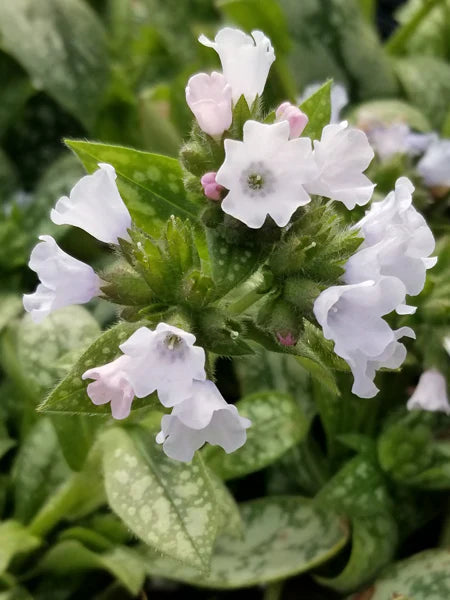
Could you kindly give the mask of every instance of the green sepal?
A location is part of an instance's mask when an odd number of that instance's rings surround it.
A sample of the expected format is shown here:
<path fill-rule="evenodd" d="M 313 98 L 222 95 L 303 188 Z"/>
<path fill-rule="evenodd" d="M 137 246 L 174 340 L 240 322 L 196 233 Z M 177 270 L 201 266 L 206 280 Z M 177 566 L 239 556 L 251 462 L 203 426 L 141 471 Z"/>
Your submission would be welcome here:
<path fill-rule="evenodd" d="M 140 274 L 123 261 L 120 261 L 107 271 L 101 273 L 101 279 L 106 283 L 101 286 L 102 295 L 107 299 L 119 305 L 132 306 L 140 306 L 151 303 L 152 297 L 152 293 L 148 285 Z"/>
<path fill-rule="evenodd" d="M 228 318 L 224 312 L 217 308 L 213 307 L 209 307 L 198 312 L 193 317 L 198 344 L 216 354 L 225 356 L 253 354 L 253 349 L 244 341 L 245 333 L 245 328 L 240 321 Z"/>

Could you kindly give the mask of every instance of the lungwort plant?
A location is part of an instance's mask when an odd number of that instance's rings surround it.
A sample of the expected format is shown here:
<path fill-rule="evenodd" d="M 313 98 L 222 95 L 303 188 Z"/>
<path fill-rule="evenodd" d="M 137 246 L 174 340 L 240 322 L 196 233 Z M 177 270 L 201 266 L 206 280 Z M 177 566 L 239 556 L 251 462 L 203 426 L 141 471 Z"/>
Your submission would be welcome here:
<path fill-rule="evenodd" d="M 23 297 L 27 314 L 16 337 L 5 337 L 10 373 L 15 377 L 14 349 L 29 348 L 21 360 L 29 365 L 28 382 L 21 380 L 23 393 L 35 399 L 34 390 L 53 388 L 37 408 L 47 416 L 36 422 L 16 464 L 17 487 L 14 514 L 0 525 L 0 581 L 7 591 L 1 597 L 11 599 L 43 573 L 58 581 L 70 575 L 65 598 L 80 586 L 80 573 L 88 569 L 107 569 L 132 596 L 141 590 L 146 576 L 172 579 L 200 587 L 224 589 L 267 584 L 312 570 L 318 586 L 346 595 L 363 589 L 393 557 L 405 538 L 441 511 L 438 505 L 423 501 L 423 493 L 450 487 L 448 425 L 435 411 L 450 412 L 441 365 L 446 352 L 441 339 L 408 406 L 385 417 L 378 387 L 385 392 L 407 358 L 406 344 L 424 331 L 413 298 L 422 293 L 421 308 L 439 292 L 440 271 L 426 287 L 426 272 L 436 264 L 434 238 L 423 216 L 413 206 L 413 182 L 401 175 L 388 195 L 371 202 L 375 186 L 365 173 L 375 155 L 365 133 L 345 122 L 331 123 L 331 80 L 298 105 L 287 101 L 274 108 L 264 102 L 264 86 L 276 53 L 264 32 L 223 28 L 212 41 L 202 35 L 199 41 L 219 54 L 223 72 L 194 74 L 186 85 L 186 101 L 196 119 L 177 159 L 122 147 L 71 139 L 65 141 L 89 172 L 54 207 L 50 216 L 56 226 L 78 227 L 110 249 L 111 260 L 98 271 L 62 250 L 51 235 L 41 235 L 28 264 L 41 280 L 35 291 Z M 431 598 L 447 598 L 449 587 L 447 553 L 437 550 L 402 563 L 384 573 L 372 592 L 354 598 Z M 96 297 L 116 305 L 118 321 L 104 334 L 81 306 Z M 237 503 L 230 490 L 240 493 L 236 479 L 265 470 L 264 497 Z M 229 404 L 224 381 L 217 387 L 217 366 L 231 364 L 243 397 Z M 34 465 L 43 463 L 48 477 L 36 480 L 28 497 L 21 495 L 20 478 L 35 478 Z M 114 597 L 112 587 L 101 598 Z"/>

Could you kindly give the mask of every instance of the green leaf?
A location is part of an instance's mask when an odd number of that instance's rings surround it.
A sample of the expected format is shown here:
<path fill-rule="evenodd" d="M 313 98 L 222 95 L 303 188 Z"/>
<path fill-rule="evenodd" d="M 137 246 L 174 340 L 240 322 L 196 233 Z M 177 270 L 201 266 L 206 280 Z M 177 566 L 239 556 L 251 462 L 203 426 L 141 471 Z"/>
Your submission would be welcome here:
<path fill-rule="evenodd" d="M 230 454 L 225 454 L 223 450 L 217 447 L 207 447 L 205 454 L 207 464 L 219 475 L 224 479 L 240 477 L 263 468 L 274 462 L 289 449 L 298 443 L 307 433 L 309 426 L 309 421 L 301 411 L 298 404 L 291 396 L 274 391 L 253 394 L 239 401 L 236 405 L 240 415 L 248 418 L 252 421 L 252 425 L 247 432 L 247 440 L 244 446 Z"/>
<path fill-rule="evenodd" d="M 241 283 L 257 270 L 267 257 L 271 248 L 270 244 L 264 244 L 257 240 L 253 239 L 250 234 L 247 244 L 237 244 L 227 240 L 215 229 L 207 228 L 206 235 L 210 262 L 211 266 L 212 278 L 217 289 L 217 295 L 223 295 Z"/>
<path fill-rule="evenodd" d="M 61 450 L 67 463 L 73 471 L 78 471 L 82 468 L 90 450 L 96 438 L 97 432 L 102 422 L 98 419 L 93 419 L 89 416 L 84 415 L 60 414 L 51 414 L 50 416 L 54 429 L 56 432 Z"/>
<path fill-rule="evenodd" d="M 301 135 L 309 137 L 313 140 L 320 140 L 323 128 L 330 123 L 331 113 L 331 91 L 332 81 L 330 80 L 325 83 L 313 94 L 300 105 L 300 109 L 308 116 L 309 120 L 307 126 Z"/>
<path fill-rule="evenodd" d="M 80 306 L 70 306 L 61 309 L 51 314 L 40 324 L 33 323 L 30 314 L 25 314 L 18 327 L 16 338 L 17 359 L 24 383 L 38 400 L 43 392 L 49 389 L 64 374 L 58 366 L 57 362 L 63 355 L 72 350 L 81 348 L 90 342 L 101 332 L 97 322 L 85 308 Z"/>
<path fill-rule="evenodd" d="M 38 565 L 37 572 L 43 574 L 50 574 L 60 577 L 66 577 L 78 572 L 83 573 L 88 571 L 101 569 L 107 571 L 121 583 L 133 596 L 138 594 L 142 587 L 146 576 L 142 559 L 133 549 L 122 546 L 118 546 L 102 554 L 96 553 L 83 546 L 80 542 L 73 540 L 65 540 L 50 549 Z"/>
<path fill-rule="evenodd" d="M 314 577 L 321 584 L 342 593 L 354 590 L 372 579 L 375 574 L 391 560 L 395 553 L 397 541 L 397 525 L 395 519 L 387 513 L 382 513 L 369 517 L 359 517 L 352 520 L 352 548 L 349 560 L 342 572 L 334 578 Z"/>
<path fill-rule="evenodd" d="M 82 374 L 89 369 L 112 361 L 120 355 L 119 345 L 127 339 L 143 324 L 122 322 L 100 336 L 82 355 L 71 370 L 63 380 L 50 394 L 46 400 L 37 409 L 42 412 L 79 414 L 94 415 L 106 415 L 110 414 L 109 404 L 95 406 L 87 396 L 86 389 L 89 382 L 81 379 Z M 149 398 L 135 399 L 133 403 L 133 409 L 145 407 L 150 405 Z"/>
<path fill-rule="evenodd" d="M 415 56 L 394 60 L 394 67 L 408 100 L 424 112 L 432 124 L 433 128 L 440 129 L 445 118 L 450 104 L 450 64 L 436 58 L 424 56 Z"/>
<path fill-rule="evenodd" d="M 21 587 L 16 587 L 4 592 L 0 592 L 0 600 L 33 600 L 33 599 L 26 589 Z"/>
<path fill-rule="evenodd" d="M 104 467 L 106 491 L 111 508 L 138 537 L 157 550 L 182 562 L 203 569 L 207 569 L 217 531 L 216 496 L 211 480 L 199 456 L 188 465 L 169 459 L 155 442 L 153 433 L 142 428 L 134 427 L 130 430 L 112 429 L 104 438 Z"/>
<path fill-rule="evenodd" d="M 115 169 L 118 176 L 118 186 L 124 201 L 137 225 L 149 233 L 158 234 L 162 222 L 166 221 L 172 215 L 197 221 L 200 208 L 186 197 L 183 182 L 183 173 L 179 163 L 176 159 L 123 147 L 75 140 L 66 140 L 66 144 L 73 150 L 90 173 L 96 170 L 99 162 L 105 162 L 111 164 Z"/>
<path fill-rule="evenodd" d="M 211 471 L 209 473 L 215 493 L 217 506 L 218 527 L 217 532 L 242 539 L 243 533 L 243 524 L 238 505 L 225 483 Z"/>
<path fill-rule="evenodd" d="M 400 600 L 447 600 L 450 596 L 450 580 L 449 576 L 450 566 L 450 555 L 447 549 L 443 550 L 429 550 L 422 552 L 388 567 L 368 590 L 352 596 L 351 600 L 364 600 L 366 592 L 367 600 L 385 600 L 393 598 Z"/>
<path fill-rule="evenodd" d="M 321 583 L 341 592 L 353 590 L 367 581 L 392 559 L 395 552 L 398 539 L 396 520 L 391 515 L 392 502 L 388 494 L 383 476 L 371 454 L 357 456 L 348 462 L 320 491 L 315 500 L 319 505 L 351 518 L 352 524 L 352 550 L 349 560 L 341 573 L 333 578 L 317 578 Z"/>
<path fill-rule="evenodd" d="M 341 469 L 320 491 L 316 498 L 319 505 L 333 510 L 349 517 L 367 517 L 387 513 L 391 508 L 391 500 L 387 492 L 384 476 L 372 457 L 364 455 L 359 455 L 347 462 Z"/>
<path fill-rule="evenodd" d="M 49 498 L 36 515 L 28 528 L 35 535 L 43 536 L 52 529 L 63 519 L 76 520 L 84 517 L 106 503 L 104 485 L 101 475 L 101 455 L 98 446 L 94 446 L 81 472 L 72 474 Z"/>
<path fill-rule="evenodd" d="M 106 40 L 101 23 L 87 4 L 78 0 L 51 0 L 36 3 L 32 0 L 17 0 L 13 3 L 2 2 L 0 8 L 0 46 L 14 57 L 28 72 L 35 88 L 43 89 L 72 114 L 89 128 L 93 123 L 108 81 L 108 73 Z"/>
<path fill-rule="evenodd" d="M 16 555 L 31 552 L 37 548 L 41 543 L 39 539 L 33 535 L 20 523 L 14 520 L 11 520 L 0 523 L 0 574 L 4 573 L 11 561 Z"/>
<path fill-rule="evenodd" d="M 406 123 L 412 128 L 420 132 L 429 132 L 432 128 L 428 119 L 420 109 L 404 101 L 397 99 L 380 99 L 362 103 L 355 107 L 348 117 L 357 125 L 362 128 L 374 122 L 380 122 L 384 124 L 388 124 L 402 122 Z"/>
<path fill-rule="evenodd" d="M 348 533 L 345 524 L 333 514 L 320 512 L 306 499 L 292 496 L 256 500 L 241 505 L 241 512 L 244 523 L 245 533 L 243 541 L 223 536 L 217 542 L 212 559 L 210 573 L 206 575 L 148 551 L 144 552 L 149 558 L 147 568 L 150 575 L 166 577 L 198 586 L 222 589 L 229 589 L 247 587 L 281 579 L 307 571 L 326 561 L 340 550 L 346 542 Z"/>
<path fill-rule="evenodd" d="M 55 490 L 69 475 L 70 471 L 60 451 L 58 440 L 50 420 L 42 418 L 36 422 L 21 446 L 16 458 L 13 470 L 13 474 L 15 501 L 14 517 L 27 524 L 47 499 Z"/>

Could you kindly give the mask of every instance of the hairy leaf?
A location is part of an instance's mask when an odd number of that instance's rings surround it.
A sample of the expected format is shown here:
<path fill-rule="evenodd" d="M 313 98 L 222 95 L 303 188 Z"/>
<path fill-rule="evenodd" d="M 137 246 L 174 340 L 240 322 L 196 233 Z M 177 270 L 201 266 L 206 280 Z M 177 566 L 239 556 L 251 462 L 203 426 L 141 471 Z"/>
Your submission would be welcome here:
<path fill-rule="evenodd" d="M 111 507 L 133 532 L 138 537 L 157 550 L 186 564 L 207 570 L 217 530 L 216 501 L 215 488 L 199 456 L 188 465 L 168 458 L 156 443 L 152 432 L 138 427 L 129 430 L 113 429 L 104 438 L 104 465 L 106 492 Z"/>
<path fill-rule="evenodd" d="M 306 571 L 326 561 L 340 550 L 347 540 L 348 531 L 344 523 L 333 514 L 322 513 L 312 506 L 308 500 L 293 496 L 286 496 L 256 500 L 241 505 L 241 512 L 244 524 L 244 539 L 238 540 L 223 536 L 217 542 L 212 559 L 210 573 L 206 575 L 149 551 L 143 551 L 149 558 L 147 568 L 150 575 L 161 576 L 186 582 L 192 585 L 224 589 L 247 587 L 281 579 Z"/>
<path fill-rule="evenodd" d="M 314 93 L 301 104 L 300 109 L 308 116 L 309 120 L 307 125 L 302 135 L 306 137 L 309 137 L 313 140 L 320 140 L 323 128 L 329 124 L 331 116 L 331 81 L 327 81 Z"/>

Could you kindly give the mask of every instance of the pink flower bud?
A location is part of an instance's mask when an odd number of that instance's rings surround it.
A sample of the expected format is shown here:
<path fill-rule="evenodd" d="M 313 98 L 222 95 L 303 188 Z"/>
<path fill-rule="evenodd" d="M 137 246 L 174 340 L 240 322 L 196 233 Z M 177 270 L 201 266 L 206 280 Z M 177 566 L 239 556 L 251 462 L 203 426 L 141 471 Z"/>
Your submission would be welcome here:
<path fill-rule="evenodd" d="M 305 128 L 309 120 L 306 114 L 301 111 L 298 107 L 288 102 L 284 102 L 276 109 L 276 120 L 279 121 L 288 120 L 290 127 L 290 139 L 299 137 Z"/>
<path fill-rule="evenodd" d="M 221 136 L 223 132 L 230 127 L 232 120 L 232 91 L 230 86 L 223 75 L 214 71 L 211 75 L 200 73 L 193 76 L 189 79 L 186 89 L 186 101 L 191 110 L 194 114 L 201 129 L 210 136 Z"/>
<path fill-rule="evenodd" d="M 280 332 L 279 331 L 276 335 L 278 340 L 281 345 L 286 346 L 292 346 L 296 344 L 296 340 L 293 336 L 291 332 L 289 332 L 284 335 Z"/>
<path fill-rule="evenodd" d="M 202 184 L 205 196 L 213 200 L 220 200 L 222 192 L 224 188 L 216 182 L 216 172 L 208 172 L 201 177 L 201 184 Z"/>

